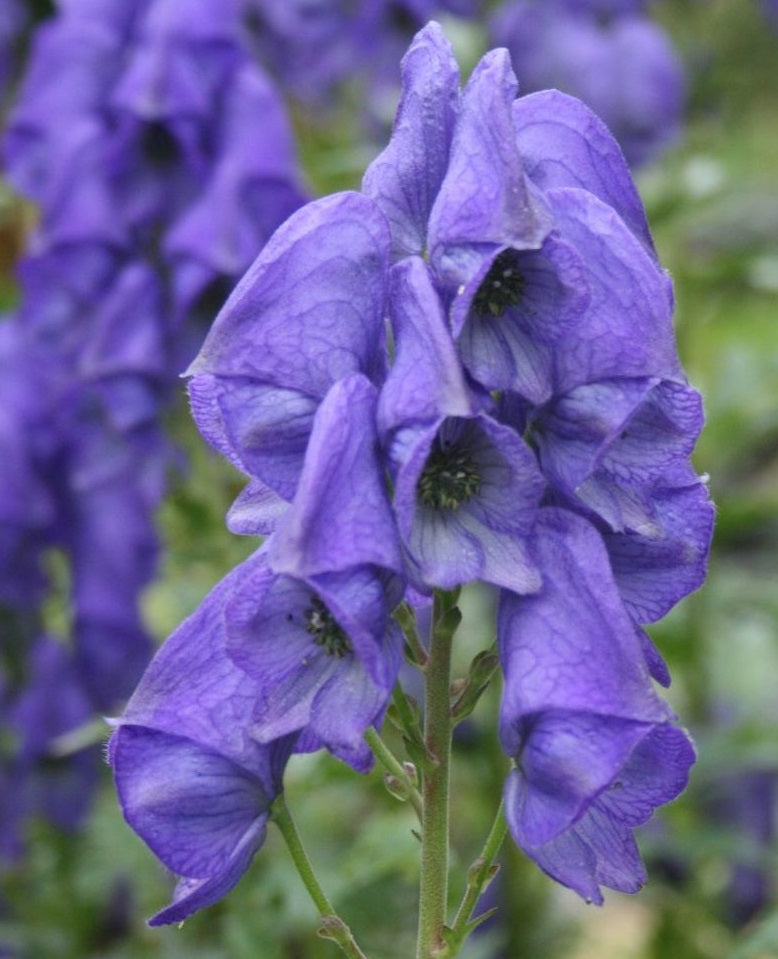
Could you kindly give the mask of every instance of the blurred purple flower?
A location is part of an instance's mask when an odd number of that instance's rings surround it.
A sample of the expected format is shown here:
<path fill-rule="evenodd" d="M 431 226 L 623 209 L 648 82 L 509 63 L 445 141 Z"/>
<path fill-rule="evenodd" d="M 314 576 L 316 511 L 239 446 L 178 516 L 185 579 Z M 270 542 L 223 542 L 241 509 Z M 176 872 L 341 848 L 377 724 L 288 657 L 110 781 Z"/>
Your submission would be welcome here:
<path fill-rule="evenodd" d="M 0 853 L 13 857 L 23 852 L 25 824 L 29 817 L 42 816 L 64 830 L 74 830 L 80 825 L 90 805 L 93 792 L 97 784 L 99 752 L 95 747 L 62 757 L 57 751 L 55 741 L 58 736 L 71 732 L 92 718 L 92 707 L 64 644 L 46 636 L 38 638 L 30 651 L 26 664 L 27 682 L 21 690 L 6 694 L 5 704 L 0 690 L 3 736 L 11 739 L 11 749 L 0 751 L 0 780 L 5 779 L 4 788 L 0 797 Z"/>
<path fill-rule="evenodd" d="M 246 0 L 248 19 L 259 54 L 280 80 L 283 87 L 302 100 L 320 107 L 331 102 L 338 87 L 350 82 L 358 81 L 360 95 L 367 96 L 369 112 L 382 114 L 383 93 L 397 85 L 396 67 L 412 36 L 439 13 L 447 12 L 463 17 L 476 17 L 482 0 L 359 0 L 349 3 L 338 0 Z"/>
<path fill-rule="evenodd" d="M 645 163 L 678 137 L 684 98 L 684 71 L 666 33 L 639 13 L 642 3 L 569 0 L 515 0 L 500 9 L 491 23 L 492 41 L 508 47 L 524 94 L 547 88 L 558 88 L 583 100 L 602 118 L 619 142 L 631 166 Z"/>

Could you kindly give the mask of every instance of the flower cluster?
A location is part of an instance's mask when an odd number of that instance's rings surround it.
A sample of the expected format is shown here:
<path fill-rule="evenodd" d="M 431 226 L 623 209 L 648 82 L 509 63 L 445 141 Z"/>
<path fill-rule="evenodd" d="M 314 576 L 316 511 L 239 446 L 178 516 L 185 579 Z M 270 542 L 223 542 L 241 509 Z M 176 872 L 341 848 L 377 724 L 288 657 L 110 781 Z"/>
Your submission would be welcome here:
<path fill-rule="evenodd" d="M 51 722 L 31 731 L 42 768 L 51 769 L 40 728 L 57 735 L 94 714 L 120 709 L 151 657 L 152 643 L 140 619 L 139 595 L 154 573 L 157 545 L 152 516 L 164 492 L 164 473 L 172 457 L 158 421 L 180 372 L 201 345 L 205 323 L 268 236 L 303 200 L 289 122 L 275 87 L 253 57 L 245 36 L 242 6 L 221 1 L 199 3 L 196 18 L 180 0 L 71 0 L 33 33 L 27 68 L 2 141 L 8 183 L 39 206 L 39 219 L 18 269 L 20 303 L 0 327 L 0 457 L 11 466 L 0 478 L 0 603 L 19 640 L 3 649 L 0 672 L 7 676 L 2 708 L 9 716 L 36 717 L 36 676 L 37 648 L 59 641 L 63 675 L 90 707 L 76 716 L 61 696 L 50 697 Z M 17 779 L 33 767 L 21 730 L 0 765 Z M 46 608 L 53 600 L 71 611 L 57 623 L 54 639 Z M 47 806 L 27 803 L 19 786 L 8 801 L 25 813 Z"/>
<path fill-rule="evenodd" d="M 500 741 L 514 763 L 505 790 L 508 825 L 517 843 L 549 874 L 593 902 L 602 902 L 600 885 L 633 892 L 645 879 L 631 830 L 683 789 L 695 753 L 651 682 L 669 683 L 666 666 L 643 629 L 702 581 L 712 522 L 708 492 L 687 461 L 702 422 L 700 398 L 684 379 L 673 340 L 671 283 L 657 260 L 642 208 L 621 152 L 602 122 L 579 101 L 554 91 L 516 99 L 516 81 L 505 49 L 486 54 L 461 90 L 458 68 L 442 30 L 433 22 L 418 34 L 403 60 L 403 92 L 391 140 L 364 176 L 362 191 L 337 194 L 304 206 L 276 232 L 225 304 L 188 373 L 193 415 L 205 439 L 250 479 L 227 516 L 233 532 L 267 537 L 257 551 L 223 580 L 159 651 L 118 723 L 110 748 L 120 799 L 129 822 L 180 880 L 172 903 L 151 922 L 179 921 L 232 888 L 258 847 L 289 753 L 325 748 L 360 771 L 371 765 L 364 733 L 381 722 L 401 664 L 402 636 L 392 616 L 399 603 L 424 604 L 424 595 L 480 580 L 498 590 L 497 643 L 505 681 L 500 720 Z"/>
<path fill-rule="evenodd" d="M 510 49 L 523 94 L 554 86 L 583 100 L 602 118 L 617 139 L 631 165 L 636 166 L 652 158 L 677 137 L 682 115 L 685 83 L 682 65 L 667 34 L 646 15 L 647 0 L 509 0 L 493 17 L 490 33 L 492 41 Z"/>

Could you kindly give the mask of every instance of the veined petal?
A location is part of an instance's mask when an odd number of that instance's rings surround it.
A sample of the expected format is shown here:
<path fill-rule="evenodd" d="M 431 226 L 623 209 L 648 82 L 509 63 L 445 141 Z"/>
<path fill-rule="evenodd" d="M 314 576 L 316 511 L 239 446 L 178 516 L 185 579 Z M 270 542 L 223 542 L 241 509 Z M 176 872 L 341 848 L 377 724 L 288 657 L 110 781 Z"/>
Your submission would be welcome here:
<path fill-rule="evenodd" d="M 672 288 L 669 278 L 613 209 L 586 191 L 572 188 L 552 190 L 547 195 L 555 215 L 557 229 L 564 240 L 574 246 L 584 261 L 590 293 L 589 307 L 580 319 L 578 327 L 567 335 L 556 352 L 555 393 L 564 393 L 581 384 L 617 377 L 661 376 L 669 379 L 681 377 L 672 324 Z"/>
<path fill-rule="evenodd" d="M 319 399 L 304 392 L 260 383 L 247 377 L 221 377 L 202 373 L 189 381 L 189 391 L 192 414 L 203 436 L 211 446 L 227 458 L 243 472 L 262 481 L 283 499 L 290 501 L 294 496 Z"/>
<path fill-rule="evenodd" d="M 486 54 L 476 67 L 462 95 L 462 105 L 455 129 L 447 172 L 430 215 L 429 242 L 431 262 L 437 275 L 452 292 L 472 278 L 489 246 L 510 246 L 517 249 L 537 249 L 552 226 L 546 206 L 526 179 L 516 143 L 512 112 L 517 86 L 506 50 L 495 50 Z"/>
<path fill-rule="evenodd" d="M 517 139 L 527 175 L 543 190 L 570 187 L 586 189 L 614 209 L 649 251 L 654 255 L 654 248 L 643 206 L 620 147 L 602 120 L 580 100 L 557 90 L 546 90 L 518 98 L 512 106 Z"/>
<path fill-rule="evenodd" d="M 357 371 L 380 381 L 385 368 L 384 316 L 385 282 L 391 239 L 386 221 L 378 206 L 359 193 L 340 193 L 308 204 L 290 217 L 273 235 L 225 304 L 188 372 L 192 374 L 209 373 L 222 376 L 240 376 L 321 397 L 335 380 Z"/>
<path fill-rule="evenodd" d="M 174 872 L 194 878 L 204 878 L 229 868 L 229 861 L 248 833 L 257 832 L 260 843 L 271 798 L 260 781 L 235 762 L 189 739 L 141 726 L 124 724 L 116 731 L 111 753 L 121 803 L 128 822 L 144 839 L 159 858 Z"/>
<path fill-rule="evenodd" d="M 239 535 L 263 536 L 273 532 L 289 504 L 276 493 L 259 480 L 251 480 L 238 496 L 228 511 L 225 524 L 230 531 Z"/>
<path fill-rule="evenodd" d="M 251 578 L 255 601 L 261 601 L 262 594 L 272 585 L 274 577 L 267 569 L 264 553 L 260 550 L 234 569 L 212 590 L 193 614 L 179 626 L 154 657 L 118 722 L 147 727 L 188 738 L 250 769 L 257 769 L 266 760 L 248 733 L 257 693 L 257 683 L 229 657 L 225 648 L 225 607 L 244 582 Z M 267 771 L 261 775 L 266 778 L 271 774 Z"/>
<path fill-rule="evenodd" d="M 680 599 L 700 586 L 705 575 L 715 513 L 707 488 L 691 471 L 688 485 L 672 488 L 659 487 L 653 491 L 653 530 L 648 534 L 629 532 L 604 534 L 603 538 L 608 551 L 616 582 L 626 607 L 637 623 L 653 623 L 667 613 Z"/>
<path fill-rule="evenodd" d="M 545 508 L 538 513 L 532 553 L 544 581 L 540 592 L 522 597 L 503 592 L 498 617 L 498 632 L 501 658 L 506 678 L 501 719 L 502 742 L 509 755 L 516 752 L 516 724 L 522 717 L 552 708 L 583 711 L 642 722 L 665 722 L 673 715 L 653 690 L 635 630 L 619 596 L 602 538 L 592 525 L 570 512 Z"/>
<path fill-rule="evenodd" d="M 363 192 L 374 200 L 384 212 L 391 226 L 395 257 L 422 254 L 427 246 L 427 222 L 448 165 L 450 143 L 459 105 L 459 70 L 450 45 L 438 24 L 431 22 L 417 34 L 402 61 L 402 94 L 389 144 L 367 169 L 362 184 Z"/>
<path fill-rule="evenodd" d="M 149 920 L 151 925 L 182 921 L 194 912 L 220 899 L 235 886 L 263 841 L 270 805 L 280 790 L 280 773 L 294 743 L 292 738 L 263 747 L 268 758 L 267 765 L 279 771 L 271 781 L 195 741 L 147 727 L 123 723 L 112 737 L 110 754 L 124 817 L 162 862 L 180 876 L 171 904 Z"/>
<path fill-rule="evenodd" d="M 527 718 L 522 734 L 522 745 L 517 758 L 517 770 L 512 776 L 524 781 L 512 785 L 512 826 L 521 846 L 537 847 L 550 841 L 578 820 L 601 793 L 611 785 L 634 749 L 654 727 L 649 723 L 583 712 L 549 709 Z"/>
<path fill-rule="evenodd" d="M 395 349 L 394 362 L 381 391 L 378 406 L 378 424 L 380 433 L 385 436 L 397 427 L 431 423 L 441 416 L 465 416 L 473 412 L 474 404 L 446 320 L 444 309 L 424 261 L 413 256 L 395 265 L 390 274 L 390 305 Z"/>
<path fill-rule="evenodd" d="M 302 577 L 335 572 L 365 564 L 373 564 L 399 573 L 402 568 L 399 545 L 384 479 L 383 467 L 378 457 L 375 421 L 376 390 L 365 377 L 357 374 L 340 381 L 334 385 L 317 411 L 297 491 L 291 507 L 285 514 L 269 547 L 271 565 L 276 572 Z"/>

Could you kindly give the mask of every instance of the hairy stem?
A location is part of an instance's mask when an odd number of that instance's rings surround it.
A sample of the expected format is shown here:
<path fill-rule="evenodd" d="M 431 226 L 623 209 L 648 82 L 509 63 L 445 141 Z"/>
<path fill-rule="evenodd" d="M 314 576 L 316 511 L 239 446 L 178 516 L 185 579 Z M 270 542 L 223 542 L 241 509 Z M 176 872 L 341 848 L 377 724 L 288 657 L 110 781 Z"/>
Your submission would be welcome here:
<path fill-rule="evenodd" d="M 432 632 L 425 674 L 425 747 L 432 761 L 423 771 L 423 805 L 420 898 L 417 959 L 431 959 L 446 953 L 444 933 L 447 904 L 450 763 L 452 724 L 450 696 L 452 638 L 461 618 L 458 610 L 448 594 L 436 593 Z"/>
<path fill-rule="evenodd" d="M 337 914 L 314 874 L 313 867 L 302 844 L 297 828 L 286 804 L 283 793 L 275 801 L 272 808 L 271 819 L 277 826 L 282 835 L 299 874 L 320 915 L 321 920 L 318 932 L 321 937 L 333 940 L 349 959 L 367 959 L 356 943 L 348 926 Z"/>

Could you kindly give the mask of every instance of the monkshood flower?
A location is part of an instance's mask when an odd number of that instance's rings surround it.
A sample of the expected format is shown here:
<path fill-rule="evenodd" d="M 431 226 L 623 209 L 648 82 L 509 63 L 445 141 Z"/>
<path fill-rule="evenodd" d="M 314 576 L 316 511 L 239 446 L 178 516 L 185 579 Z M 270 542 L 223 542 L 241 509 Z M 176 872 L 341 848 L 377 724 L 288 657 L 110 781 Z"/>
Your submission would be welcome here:
<path fill-rule="evenodd" d="M 684 100 L 684 79 L 682 66 L 666 34 L 639 11 L 642 4 L 631 2 L 597 2 L 577 0 L 515 0 L 499 9 L 491 24 L 492 40 L 509 48 L 523 94 L 553 86 L 583 99 L 606 123 L 618 140 L 630 164 L 636 167 L 655 156 L 678 136 Z"/>
<path fill-rule="evenodd" d="M 672 725 L 673 715 L 653 690 L 633 625 L 623 608 L 603 544 L 591 525 L 569 513 L 551 508 L 542 512 L 535 529 L 535 554 L 544 578 L 540 592 L 522 597 L 503 592 L 498 620 L 498 634 L 505 681 L 499 728 L 503 747 L 517 762 L 506 783 L 506 815 L 515 842 L 550 875 L 596 904 L 602 902 L 601 884 L 625 892 L 636 892 L 646 880 L 631 829 L 647 820 L 656 806 L 671 800 L 685 787 L 694 752 L 686 733 Z"/>
<path fill-rule="evenodd" d="M 467 386 L 445 318 L 443 307 L 423 260 L 412 256 L 395 265 L 392 274 L 390 301 L 395 347 L 394 363 L 381 393 L 379 424 L 389 448 L 389 458 L 394 468 L 394 505 L 415 583 L 422 589 L 432 586 L 449 589 L 463 582 L 479 579 L 520 592 L 535 591 L 541 583 L 524 545 L 545 485 L 532 453 L 518 434 L 485 412 L 486 398 L 479 397 Z"/>
<path fill-rule="evenodd" d="M 158 652 L 129 703 L 111 743 L 110 755 L 125 816 L 159 858 L 181 877 L 172 905 L 152 919 L 153 924 L 177 921 L 222 896 L 235 884 L 262 842 L 270 804 L 280 790 L 283 766 L 291 751 L 326 747 L 359 769 L 368 769 L 373 759 L 362 738 L 367 727 L 380 721 L 400 665 L 400 631 L 388 625 L 388 614 L 402 595 L 401 558 L 377 453 L 374 420 L 376 389 L 359 373 L 335 383 L 318 410 L 297 495 L 268 544 L 229 575 Z M 178 771 L 170 781 L 171 762 Z"/>
<path fill-rule="evenodd" d="M 281 790 L 282 771 L 294 745 L 294 735 L 262 746 L 249 734 L 256 700 L 254 682 L 226 656 L 223 644 L 223 601 L 250 570 L 240 566 L 211 592 L 199 609 L 184 622 L 157 654 L 128 704 L 109 745 L 109 759 L 113 767 L 122 809 L 127 821 L 178 879 L 171 904 L 151 919 L 152 925 L 182 921 L 194 912 L 222 897 L 235 885 L 263 843 L 271 804 Z"/>
<path fill-rule="evenodd" d="M 381 211 L 358 193 L 343 193 L 309 204 L 293 216 L 276 232 L 223 307 L 188 373 L 192 375 L 189 385 L 193 416 L 206 440 L 252 479 L 231 513 L 230 529 L 250 534 L 268 533 L 295 492 L 315 412 L 331 385 L 349 373 L 360 372 L 379 383 L 385 374 L 385 275 L 391 238 Z"/>
<path fill-rule="evenodd" d="M 377 450 L 374 413 L 377 391 L 363 375 L 351 374 L 333 385 L 316 413 L 296 496 L 248 576 L 226 607 L 226 647 L 230 656 L 253 677 L 258 689 L 253 733 L 262 743 L 297 730 L 306 730 L 298 749 L 326 747 L 359 770 L 366 770 L 373 758 L 363 739 L 365 729 L 380 722 L 400 666 L 401 634 L 388 617 L 403 594 L 403 568 L 398 539 Z"/>

